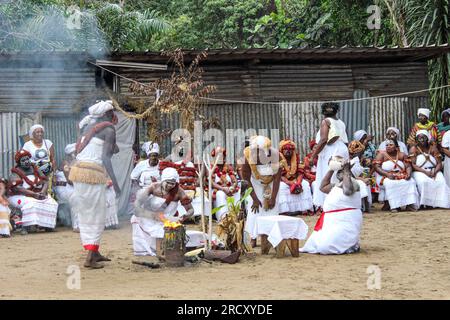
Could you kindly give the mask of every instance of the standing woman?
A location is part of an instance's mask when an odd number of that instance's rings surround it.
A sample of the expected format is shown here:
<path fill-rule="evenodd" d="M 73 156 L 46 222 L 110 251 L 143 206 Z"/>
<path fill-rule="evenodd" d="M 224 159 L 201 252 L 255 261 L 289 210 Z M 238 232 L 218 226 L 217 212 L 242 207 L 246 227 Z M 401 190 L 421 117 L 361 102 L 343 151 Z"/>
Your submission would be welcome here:
<path fill-rule="evenodd" d="M 347 147 L 348 141 L 345 124 L 342 120 L 338 119 L 337 114 L 339 110 L 339 104 L 335 103 L 323 103 L 321 107 L 324 118 L 321 123 L 319 131 L 316 136 L 316 140 L 317 144 L 313 151 L 311 158 L 313 161 L 318 156 L 316 177 L 313 198 L 314 206 L 322 208 L 326 194 L 321 191 L 320 187 L 322 180 L 328 172 L 328 162 L 332 156 L 340 156 L 345 160 L 349 159 L 349 155 Z M 332 178 L 332 182 L 337 182 L 335 175 Z"/>
<path fill-rule="evenodd" d="M 30 127 L 29 133 L 30 141 L 25 143 L 22 149 L 28 151 L 31 155 L 31 159 L 32 163 L 36 165 L 44 175 L 48 177 L 52 174 L 54 169 L 56 169 L 55 155 L 53 143 L 49 140 L 44 138 L 45 129 L 41 124 L 37 124 Z"/>
<path fill-rule="evenodd" d="M 441 122 L 437 125 L 439 133 L 440 133 L 442 137 L 448 131 L 450 131 L 450 108 L 444 110 L 441 115 Z"/>

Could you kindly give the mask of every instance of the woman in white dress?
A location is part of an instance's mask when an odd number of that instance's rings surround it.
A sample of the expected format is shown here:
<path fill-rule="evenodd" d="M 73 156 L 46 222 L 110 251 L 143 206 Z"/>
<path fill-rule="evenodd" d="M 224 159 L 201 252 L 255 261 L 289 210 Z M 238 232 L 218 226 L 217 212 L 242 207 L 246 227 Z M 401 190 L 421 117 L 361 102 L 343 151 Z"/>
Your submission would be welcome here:
<path fill-rule="evenodd" d="M 145 255 L 155 256 L 161 254 L 161 245 L 164 234 L 164 221 L 168 220 L 173 222 L 176 221 L 182 223 L 193 214 L 193 208 L 191 204 L 191 199 L 187 197 L 183 190 L 179 186 L 179 176 L 176 169 L 172 168 L 165 168 L 161 175 L 161 182 L 154 183 L 147 188 L 143 189 L 138 192 L 135 204 L 136 208 L 135 213 L 131 219 L 133 234 L 132 233 L 134 254 L 138 256 Z M 187 214 L 181 217 L 175 217 L 179 201 L 185 207 Z"/>
<path fill-rule="evenodd" d="M 413 177 L 416 183 L 420 198 L 419 203 L 420 206 L 439 208 L 450 208 L 450 193 L 441 170 L 442 168 L 441 155 L 436 146 L 430 144 L 431 137 L 429 132 L 426 130 L 420 130 L 416 132 L 416 145 L 411 147 L 410 152 L 410 157 L 412 162 L 413 172 Z"/>
<path fill-rule="evenodd" d="M 281 160 L 282 174 L 279 193 L 279 208 L 280 214 L 298 214 L 313 210 L 313 207 L 311 189 L 309 183 L 300 173 L 299 169 L 299 157 L 296 145 L 292 140 L 282 140 L 280 143 L 279 149 Z"/>
<path fill-rule="evenodd" d="M 407 155 L 401 152 L 398 146 L 397 141 L 393 140 L 388 140 L 386 143 L 386 151 L 379 152 L 374 162 L 375 170 L 377 173 L 377 183 L 385 194 L 384 206 L 383 206 L 382 210 L 386 211 L 390 209 L 393 212 L 397 212 L 400 208 L 405 207 L 411 211 L 417 211 L 418 205 L 418 195 L 414 179 L 412 179 L 412 171 L 411 162 Z"/>
<path fill-rule="evenodd" d="M 443 135 L 441 148 L 443 153 L 444 153 L 445 157 L 443 165 L 444 169 L 444 176 L 448 187 L 450 188 L 450 130 Z"/>
<path fill-rule="evenodd" d="M 318 156 L 315 186 L 313 197 L 313 202 L 317 209 L 322 207 L 325 199 L 325 194 L 319 190 L 323 178 L 328 171 L 328 162 L 332 156 L 339 156 L 345 159 L 349 158 L 347 146 L 348 142 L 345 123 L 342 120 L 338 119 L 337 114 L 339 110 L 339 105 L 336 103 L 324 103 L 321 107 L 324 118 L 321 123 L 320 130 L 316 136 L 316 140 L 317 144 L 313 151 L 311 158 L 313 160 Z M 336 177 L 332 176 L 332 182 L 336 182 Z"/>
<path fill-rule="evenodd" d="M 362 213 L 360 209 L 361 201 L 361 196 L 359 190 L 359 185 L 352 176 L 349 162 L 346 162 L 340 170 L 336 173 L 330 169 L 322 180 L 321 191 L 327 194 L 323 206 L 323 210 L 322 214 L 317 222 L 313 232 L 299 252 L 322 254 L 340 254 L 358 252 L 360 249 L 359 243 L 362 224 Z M 331 180 L 334 174 L 337 180 L 337 184 L 332 183 Z"/>
<path fill-rule="evenodd" d="M 256 224 L 256 220 L 258 216 L 278 215 L 280 213 L 278 205 L 279 190 L 281 178 L 280 156 L 278 150 L 272 147 L 270 139 L 263 136 L 254 136 L 250 138 L 249 146 L 244 149 L 245 162 L 242 168 L 243 178 L 253 190 L 247 202 L 247 218 L 245 227 L 245 231 L 249 233 L 253 247 L 256 246 L 257 231 Z"/>
<path fill-rule="evenodd" d="M 31 155 L 31 159 L 32 163 L 38 167 L 45 175 L 49 177 L 56 169 L 56 164 L 54 148 L 52 141 L 44 138 L 45 131 L 44 127 L 40 124 L 36 124 L 31 127 L 29 131 L 29 136 L 30 140 L 25 143 L 22 149 L 28 151 Z"/>
<path fill-rule="evenodd" d="M 22 226 L 28 229 L 43 228 L 47 231 L 55 229 L 58 206 L 57 202 L 48 195 L 48 179 L 36 166 L 31 163 L 31 155 L 28 151 L 20 150 L 15 154 L 16 167 L 12 168 L 12 173 L 10 177 L 11 195 L 8 199 L 11 205 L 21 210 L 22 214 Z"/>

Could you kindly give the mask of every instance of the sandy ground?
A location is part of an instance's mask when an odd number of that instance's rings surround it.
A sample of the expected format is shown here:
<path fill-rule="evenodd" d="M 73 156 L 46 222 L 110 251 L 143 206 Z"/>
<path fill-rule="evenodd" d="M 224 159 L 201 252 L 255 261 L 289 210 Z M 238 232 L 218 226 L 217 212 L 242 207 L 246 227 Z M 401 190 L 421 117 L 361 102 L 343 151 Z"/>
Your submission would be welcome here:
<path fill-rule="evenodd" d="M 358 254 L 335 256 L 325 256 L 301 254 L 299 258 L 286 257 L 281 259 L 276 259 L 272 250 L 269 256 L 262 256 L 258 253 L 254 259 L 243 259 L 235 265 L 201 263 L 191 267 L 176 269 L 150 269 L 132 264 L 131 226 L 124 222 L 120 229 L 105 232 L 101 251 L 112 259 L 103 270 L 87 270 L 82 267 L 84 253 L 81 249 L 79 235 L 67 229 L 60 229 L 53 233 L 32 234 L 25 236 L 16 235 L 9 239 L 0 239 L 0 299 L 187 299 L 414 299 L 450 299 L 450 269 L 449 265 L 450 241 L 450 210 L 436 210 L 413 213 L 382 213 L 377 210 L 373 215 L 365 215 L 361 242 L 362 250 Z M 70 265 L 81 266 L 81 289 L 68 289 L 67 284 L 70 279 L 66 273 Z M 370 276 L 367 272 L 368 266 L 377 265 L 381 271 L 381 289 L 369 290 L 367 284 Z M 305 217 L 311 231 L 317 217 Z"/>

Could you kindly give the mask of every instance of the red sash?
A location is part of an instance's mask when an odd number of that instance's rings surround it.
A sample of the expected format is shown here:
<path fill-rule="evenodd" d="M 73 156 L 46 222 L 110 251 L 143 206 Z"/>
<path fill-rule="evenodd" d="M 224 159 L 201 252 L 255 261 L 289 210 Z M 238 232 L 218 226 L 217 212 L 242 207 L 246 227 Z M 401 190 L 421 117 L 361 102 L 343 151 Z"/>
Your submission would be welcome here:
<path fill-rule="evenodd" d="M 356 210 L 356 208 L 343 208 L 345 209 L 329 210 L 331 211 L 322 212 L 321 216 L 319 218 L 314 228 L 314 231 L 319 231 L 322 229 L 324 221 L 325 214 L 328 213 L 334 213 L 341 212 L 345 211 Z"/>
<path fill-rule="evenodd" d="M 103 122 L 97 123 L 96 125 L 91 128 L 89 132 L 87 132 L 84 136 L 80 136 L 76 144 L 76 153 L 78 154 L 87 146 L 90 141 L 97 133 L 105 128 L 111 126 L 115 126 L 110 122 L 105 121 Z M 85 137 L 83 141 L 82 140 L 83 137 Z"/>

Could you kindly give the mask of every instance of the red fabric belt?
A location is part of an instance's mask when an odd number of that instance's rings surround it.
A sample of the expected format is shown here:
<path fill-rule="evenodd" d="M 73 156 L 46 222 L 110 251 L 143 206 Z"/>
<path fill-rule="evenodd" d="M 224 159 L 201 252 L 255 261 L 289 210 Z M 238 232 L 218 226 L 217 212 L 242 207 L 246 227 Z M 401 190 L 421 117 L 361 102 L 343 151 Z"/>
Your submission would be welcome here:
<path fill-rule="evenodd" d="M 345 208 L 343 209 L 339 209 L 327 211 L 322 213 L 317 222 L 314 228 L 314 231 L 319 231 L 321 230 L 323 226 L 324 218 L 325 214 L 330 213 L 334 213 L 341 212 L 345 211 L 356 210 L 356 208 Z"/>

